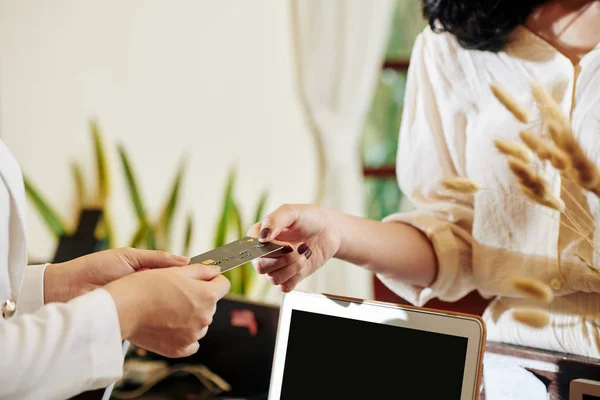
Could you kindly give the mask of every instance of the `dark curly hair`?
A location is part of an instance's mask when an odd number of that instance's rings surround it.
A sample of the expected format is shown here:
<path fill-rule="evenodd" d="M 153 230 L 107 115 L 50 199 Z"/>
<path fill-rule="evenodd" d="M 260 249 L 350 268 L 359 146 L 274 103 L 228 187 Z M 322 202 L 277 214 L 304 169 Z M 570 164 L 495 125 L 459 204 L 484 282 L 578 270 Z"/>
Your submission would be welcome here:
<path fill-rule="evenodd" d="M 535 8 L 548 0 L 423 0 L 423 15 L 427 18 L 432 29 L 437 32 L 446 31 L 455 36 L 459 43 L 463 48 L 496 52 L 502 50 L 510 41 L 510 35 L 517 26 L 523 23 Z"/>

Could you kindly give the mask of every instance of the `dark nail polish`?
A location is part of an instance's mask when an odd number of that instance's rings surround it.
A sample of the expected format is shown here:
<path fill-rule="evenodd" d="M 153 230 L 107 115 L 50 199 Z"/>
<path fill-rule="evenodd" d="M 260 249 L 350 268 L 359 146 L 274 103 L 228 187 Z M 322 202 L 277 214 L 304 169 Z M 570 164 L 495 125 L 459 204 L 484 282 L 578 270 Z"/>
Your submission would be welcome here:
<path fill-rule="evenodd" d="M 303 254 L 307 252 L 309 249 L 308 245 L 305 242 L 298 247 L 298 252 L 299 254 Z"/>
<path fill-rule="evenodd" d="M 312 254 L 312 250 L 311 249 L 307 249 L 309 250 L 305 253 L 305 257 L 308 259 L 310 258 Z"/>
<path fill-rule="evenodd" d="M 261 230 L 259 235 L 259 239 L 265 239 L 269 238 L 269 237 L 271 233 L 272 232 L 270 228 L 265 228 Z"/>
<path fill-rule="evenodd" d="M 287 254 L 292 253 L 294 249 L 290 246 L 284 246 L 281 251 L 282 254 Z"/>

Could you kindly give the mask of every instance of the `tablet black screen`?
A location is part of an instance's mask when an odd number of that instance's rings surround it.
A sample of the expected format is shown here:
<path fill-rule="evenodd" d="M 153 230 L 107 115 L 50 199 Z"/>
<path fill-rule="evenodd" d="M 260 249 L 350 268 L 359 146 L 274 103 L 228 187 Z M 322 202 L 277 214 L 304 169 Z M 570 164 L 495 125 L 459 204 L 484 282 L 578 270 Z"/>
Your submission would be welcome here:
<path fill-rule="evenodd" d="M 293 309 L 286 355 L 281 396 L 281 400 L 310 399 L 432 399 L 460 400 L 468 338 L 460 337 L 313 313 Z"/>

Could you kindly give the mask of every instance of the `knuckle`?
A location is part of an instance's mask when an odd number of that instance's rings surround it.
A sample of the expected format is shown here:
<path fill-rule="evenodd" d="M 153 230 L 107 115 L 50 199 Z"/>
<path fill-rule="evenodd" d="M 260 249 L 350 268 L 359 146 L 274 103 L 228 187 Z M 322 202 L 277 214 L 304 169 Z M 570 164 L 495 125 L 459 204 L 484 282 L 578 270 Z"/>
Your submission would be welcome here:
<path fill-rule="evenodd" d="M 171 358 L 182 358 L 186 356 L 186 349 L 182 348 L 177 348 L 179 349 L 174 350 L 173 355 L 172 354 Z"/>
<path fill-rule="evenodd" d="M 293 207 L 294 207 L 292 204 L 288 203 L 284 203 L 279 207 L 279 211 L 283 213 L 287 213 L 291 211 L 292 211 Z"/>
<path fill-rule="evenodd" d="M 182 344 L 183 343 L 187 344 L 195 342 L 196 340 L 196 334 L 193 329 L 186 329 L 182 332 L 181 337 Z"/>
<path fill-rule="evenodd" d="M 262 226 L 266 227 L 274 225 L 275 222 L 273 216 L 270 214 L 263 218 L 261 225 Z"/>
<path fill-rule="evenodd" d="M 199 341 L 206 336 L 206 335 L 208 331 L 209 327 L 208 325 L 206 326 L 198 332 L 197 332 L 195 341 Z"/>
<path fill-rule="evenodd" d="M 182 350 L 182 348 L 178 347 L 170 347 L 165 349 L 161 352 L 162 354 L 163 355 L 168 358 L 179 358 Z"/>
<path fill-rule="evenodd" d="M 208 314 L 204 314 L 200 316 L 198 321 L 199 323 L 202 327 L 206 327 L 211 325 L 213 321 L 213 316 Z"/>
<path fill-rule="evenodd" d="M 281 290 L 286 293 L 291 291 L 292 289 L 292 285 L 288 284 L 283 284 L 285 285 L 281 285 Z"/>
<path fill-rule="evenodd" d="M 231 282 L 226 277 L 222 277 L 223 285 L 225 289 L 223 295 L 219 297 L 221 298 L 223 297 L 230 291 L 231 287 Z"/>
<path fill-rule="evenodd" d="M 284 256 L 280 259 L 280 262 L 286 266 L 296 264 L 300 261 L 296 255 L 292 253 L 293 254 L 288 254 Z"/>
<path fill-rule="evenodd" d="M 280 276 L 278 274 L 276 275 L 270 275 L 270 279 L 273 284 L 276 285 L 280 285 L 282 280 Z"/>
<path fill-rule="evenodd" d="M 166 259 L 170 257 L 170 254 L 168 252 L 161 250 L 157 252 L 157 256 L 163 259 Z"/>
<path fill-rule="evenodd" d="M 268 272 L 268 270 L 265 263 L 261 260 L 260 259 L 258 260 L 253 261 L 254 266 L 256 270 L 259 274 L 264 274 Z"/>
<path fill-rule="evenodd" d="M 216 290 L 215 290 L 211 288 L 206 292 L 205 297 L 208 302 L 212 304 L 215 304 L 220 298 L 220 297 Z"/>
<path fill-rule="evenodd" d="M 296 279 L 292 278 L 287 282 L 280 286 L 284 292 L 289 292 L 293 290 L 297 284 L 298 282 Z"/>
<path fill-rule="evenodd" d="M 118 252 L 123 255 L 128 254 L 134 251 L 134 248 L 129 246 L 125 246 L 117 249 Z"/>
<path fill-rule="evenodd" d="M 188 355 L 188 348 L 186 347 L 180 347 L 178 348 L 173 350 L 173 356 L 172 354 L 171 358 L 182 358 Z"/>

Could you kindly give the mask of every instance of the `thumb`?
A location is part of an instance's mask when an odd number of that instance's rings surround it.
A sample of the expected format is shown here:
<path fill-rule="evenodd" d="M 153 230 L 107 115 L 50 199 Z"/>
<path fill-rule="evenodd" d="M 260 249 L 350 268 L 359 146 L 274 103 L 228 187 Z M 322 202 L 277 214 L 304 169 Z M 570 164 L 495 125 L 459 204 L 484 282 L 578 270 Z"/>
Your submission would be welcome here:
<path fill-rule="evenodd" d="M 220 275 L 220 267 L 215 265 L 192 264 L 192 265 L 185 266 L 177 268 L 177 272 L 182 274 L 192 279 L 199 280 L 204 280 L 206 281 L 211 280 Z"/>
<path fill-rule="evenodd" d="M 135 270 L 143 269 L 160 268 L 188 265 L 191 260 L 187 257 L 174 255 L 164 251 L 147 250 L 131 248 L 120 249 L 120 256 Z"/>

